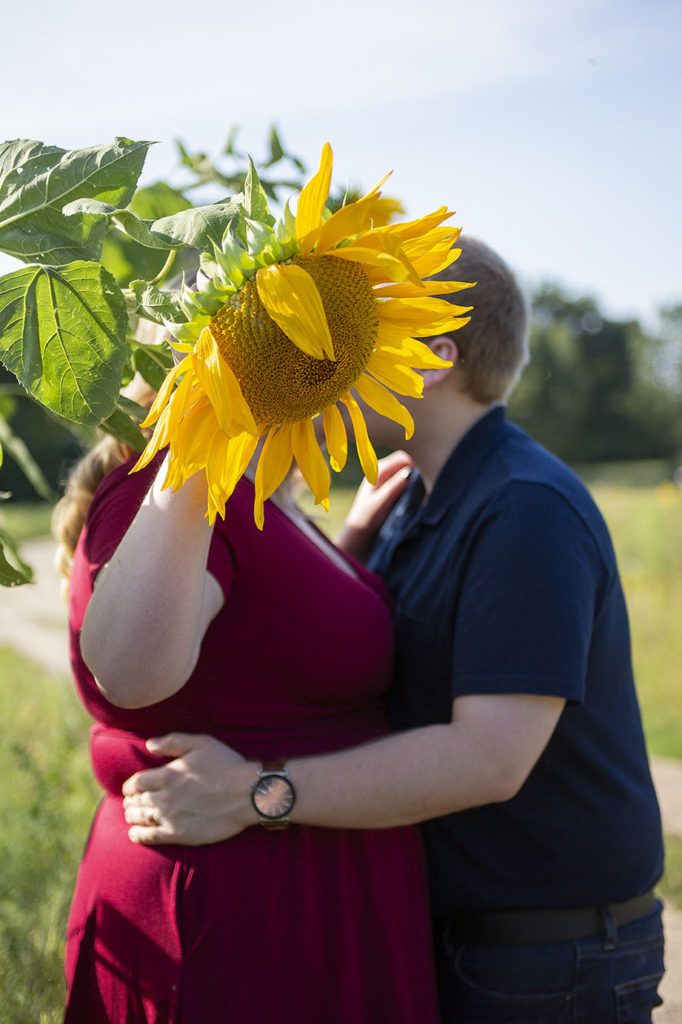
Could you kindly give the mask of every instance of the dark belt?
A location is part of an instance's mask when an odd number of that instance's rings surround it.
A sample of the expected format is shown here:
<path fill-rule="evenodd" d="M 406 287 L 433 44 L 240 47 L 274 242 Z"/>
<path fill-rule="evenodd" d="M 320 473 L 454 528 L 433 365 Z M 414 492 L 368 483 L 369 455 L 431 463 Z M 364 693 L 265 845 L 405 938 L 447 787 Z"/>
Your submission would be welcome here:
<path fill-rule="evenodd" d="M 465 943 L 511 945 L 533 945 L 587 938 L 611 931 L 614 926 L 623 926 L 643 916 L 654 908 L 656 901 L 654 893 L 650 891 L 627 901 L 607 904 L 602 907 L 593 907 L 573 909 L 494 911 L 455 913 L 445 920 L 445 934 L 448 940 L 454 944 Z"/>

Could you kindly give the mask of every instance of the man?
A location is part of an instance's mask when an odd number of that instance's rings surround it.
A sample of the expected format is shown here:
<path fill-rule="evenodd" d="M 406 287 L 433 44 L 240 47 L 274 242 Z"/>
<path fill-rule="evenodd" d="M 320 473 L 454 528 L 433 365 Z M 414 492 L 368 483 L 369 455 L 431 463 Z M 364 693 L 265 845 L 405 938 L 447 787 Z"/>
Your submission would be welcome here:
<path fill-rule="evenodd" d="M 254 807 L 259 768 L 209 737 L 170 736 L 149 745 L 157 752 L 176 759 L 168 767 L 140 773 L 125 784 L 126 814 L 134 841 L 203 843 L 222 840 L 269 816 L 318 826 L 378 828 L 424 821 L 441 1002 L 444 1021 L 469 1022 L 649 1021 L 663 967 L 660 905 L 650 892 L 662 873 L 661 823 L 647 759 L 632 675 L 627 616 L 608 530 L 586 490 L 567 468 L 506 420 L 503 403 L 526 359 L 526 311 L 518 286 L 505 264 L 481 242 L 464 238 L 462 257 L 447 274 L 476 282 L 472 321 L 463 331 L 431 340 L 432 349 L 454 364 L 451 369 L 425 371 L 424 398 L 409 404 L 416 423 L 414 437 L 404 444 L 392 422 L 367 412 L 371 436 L 378 445 L 403 446 L 418 469 L 407 482 L 402 454 L 385 459 L 376 489 L 364 488 L 340 540 L 384 576 L 395 596 L 396 674 L 389 705 L 395 734 L 375 743 L 335 754 L 291 761 L 285 773 L 270 773 L 269 784 L 283 805 Z M 152 804 L 162 825 L 146 825 Z"/>

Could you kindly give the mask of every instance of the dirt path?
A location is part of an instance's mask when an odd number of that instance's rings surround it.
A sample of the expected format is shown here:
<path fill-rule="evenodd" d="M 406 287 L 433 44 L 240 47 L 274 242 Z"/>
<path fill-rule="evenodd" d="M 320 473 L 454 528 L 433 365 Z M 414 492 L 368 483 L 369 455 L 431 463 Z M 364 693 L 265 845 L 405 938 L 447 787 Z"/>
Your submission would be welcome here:
<path fill-rule="evenodd" d="M 68 676 L 70 672 L 66 638 L 66 610 L 60 598 L 58 577 L 53 567 L 54 545 L 50 540 L 44 540 L 25 545 L 22 554 L 35 569 L 36 583 L 11 590 L 0 586 L 0 646 L 10 646 L 60 676 Z M 665 915 L 667 972 L 661 992 L 666 1004 L 654 1014 L 655 1024 L 682 1024 L 682 910 L 666 908 Z M 682 762 L 654 757 L 652 764 L 653 775 L 661 804 L 665 832 L 682 837 Z"/>

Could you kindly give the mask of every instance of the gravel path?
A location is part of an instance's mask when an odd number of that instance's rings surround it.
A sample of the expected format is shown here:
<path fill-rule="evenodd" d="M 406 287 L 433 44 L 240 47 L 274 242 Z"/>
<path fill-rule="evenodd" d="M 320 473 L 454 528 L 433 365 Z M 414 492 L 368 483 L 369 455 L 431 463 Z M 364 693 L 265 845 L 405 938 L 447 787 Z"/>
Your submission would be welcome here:
<path fill-rule="evenodd" d="M 22 554 L 35 570 L 36 583 L 11 590 L 0 586 L 0 646 L 9 646 L 61 676 L 69 676 L 69 664 L 65 632 L 66 610 L 60 598 L 58 577 L 53 567 L 54 545 L 49 539 L 25 545 Z M 666 1003 L 654 1015 L 655 1024 L 682 1024 L 682 910 L 667 908 L 665 913 L 667 973 L 660 991 Z M 682 837 L 682 762 L 670 759 L 654 758 L 652 762 L 653 775 L 661 804 L 665 832 Z"/>

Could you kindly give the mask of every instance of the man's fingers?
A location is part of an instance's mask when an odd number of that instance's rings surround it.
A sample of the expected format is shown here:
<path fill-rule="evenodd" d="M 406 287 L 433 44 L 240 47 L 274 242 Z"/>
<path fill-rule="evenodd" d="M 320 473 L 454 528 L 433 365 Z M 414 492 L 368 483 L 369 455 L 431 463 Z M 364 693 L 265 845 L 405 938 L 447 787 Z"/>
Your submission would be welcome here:
<path fill-rule="evenodd" d="M 122 792 L 124 796 L 131 796 L 148 792 L 152 793 L 165 788 L 166 784 L 173 778 L 173 769 L 169 767 L 165 766 L 157 769 L 148 769 L 137 773 L 125 781 L 122 788 Z"/>
<path fill-rule="evenodd" d="M 380 487 L 380 495 L 382 499 L 382 504 L 392 498 L 391 505 L 393 504 L 399 495 L 407 486 L 412 468 L 407 466 L 396 472 L 382 483 Z"/>
<path fill-rule="evenodd" d="M 149 739 L 146 744 L 148 750 L 153 753 L 173 758 L 181 757 L 200 746 L 207 737 L 200 734 L 187 734 L 175 732 L 162 736 Z"/>
<path fill-rule="evenodd" d="M 157 755 L 172 758 L 176 760 L 195 750 L 202 748 L 206 741 L 212 738 L 201 734 L 170 733 L 163 736 L 149 739 L 146 744 L 149 751 Z M 157 768 L 147 769 L 137 773 L 124 782 L 122 791 L 125 796 L 130 796 L 138 792 L 159 790 L 165 787 L 172 777 L 168 773 L 174 771 L 172 764 Z"/>
<path fill-rule="evenodd" d="M 412 468 L 414 464 L 412 459 L 408 454 L 403 451 L 395 451 L 379 461 L 378 466 L 377 481 L 375 486 L 379 487 L 402 469 L 408 468 Z"/>
<path fill-rule="evenodd" d="M 180 842 L 179 838 L 173 830 L 165 825 L 145 827 L 135 825 L 129 829 L 128 835 L 131 841 L 140 845 L 152 845 L 175 844 Z"/>
<path fill-rule="evenodd" d="M 124 797 L 123 804 L 125 821 L 130 824 L 153 825 L 160 825 L 162 821 L 160 808 L 154 799 L 154 794 L 147 792 Z"/>

